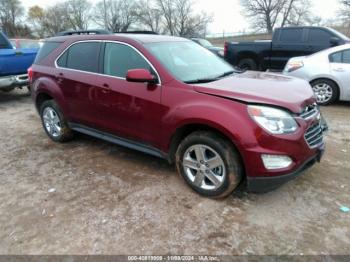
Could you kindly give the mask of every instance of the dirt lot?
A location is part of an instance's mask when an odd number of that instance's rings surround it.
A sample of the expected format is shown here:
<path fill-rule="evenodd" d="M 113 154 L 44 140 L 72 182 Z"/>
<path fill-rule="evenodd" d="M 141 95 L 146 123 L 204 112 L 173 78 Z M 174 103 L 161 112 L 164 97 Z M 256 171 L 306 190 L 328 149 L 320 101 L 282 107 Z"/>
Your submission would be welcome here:
<path fill-rule="evenodd" d="M 192 192 L 170 166 L 162 160 L 85 136 L 80 136 L 72 142 L 65 144 L 56 144 L 50 141 L 42 129 L 39 119 L 29 97 L 24 91 L 18 91 L 8 94 L 0 94 L 0 254 L 213 254 L 349 254 L 350 240 L 350 214 L 342 213 L 339 209 L 340 204 L 350 206 L 350 103 L 343 103 L 322 109 L 331 128 L 327 138 L 327 150 L 323 162 L 309 170 L 304 175 L 273 192 L 261 195 L 241 193 L 220 201 L 203 198 Z"/>

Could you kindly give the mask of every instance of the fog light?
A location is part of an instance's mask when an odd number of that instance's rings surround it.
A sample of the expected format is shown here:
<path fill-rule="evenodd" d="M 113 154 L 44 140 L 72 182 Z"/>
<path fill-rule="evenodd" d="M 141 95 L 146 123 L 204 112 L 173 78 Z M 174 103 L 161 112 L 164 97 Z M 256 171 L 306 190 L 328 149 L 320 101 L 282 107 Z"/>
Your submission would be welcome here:
<path fill-rule="evenodd" d="M 276 169 L 280 169 L 289 167 L 292 163 L 293 162 L 291 158 L 287 156 L 279 155 L 270 155 L 264 154 L 261 156 L 264 164 L 265 168 L 271 170 Z"/>

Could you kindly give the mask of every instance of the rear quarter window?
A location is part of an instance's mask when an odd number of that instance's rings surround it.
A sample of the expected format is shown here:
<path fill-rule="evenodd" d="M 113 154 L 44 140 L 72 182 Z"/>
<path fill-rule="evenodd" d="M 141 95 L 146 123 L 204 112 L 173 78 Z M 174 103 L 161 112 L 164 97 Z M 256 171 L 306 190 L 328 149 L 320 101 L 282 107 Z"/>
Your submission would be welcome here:
<path fill-rule="evenodd" d="M 44 42 L 43 46 L 40 48 L 38 53 L 35 59 L 34 64 L 38 64 L 39 63 L 45 58 L 61 44 L 60 42 Z"/>

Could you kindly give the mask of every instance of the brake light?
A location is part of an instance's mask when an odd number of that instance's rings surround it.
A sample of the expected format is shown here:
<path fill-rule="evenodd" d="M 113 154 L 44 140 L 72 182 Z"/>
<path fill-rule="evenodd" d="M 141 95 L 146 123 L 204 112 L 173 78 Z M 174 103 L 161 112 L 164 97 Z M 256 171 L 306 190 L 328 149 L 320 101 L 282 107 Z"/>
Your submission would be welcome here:
<path fill-rule="evenodd" d="M 224 45 L 224 57 L 226 57 L 228 49 L 228 42 L 225 42 Z"/>
<path fill-rule="evenodd" d="M 28 78 L 29 82 L 32 82 L 33 78 L 33 71 L 31 67 L 30 68 L 29 67 L 27 71 L 28 75 Z"/>

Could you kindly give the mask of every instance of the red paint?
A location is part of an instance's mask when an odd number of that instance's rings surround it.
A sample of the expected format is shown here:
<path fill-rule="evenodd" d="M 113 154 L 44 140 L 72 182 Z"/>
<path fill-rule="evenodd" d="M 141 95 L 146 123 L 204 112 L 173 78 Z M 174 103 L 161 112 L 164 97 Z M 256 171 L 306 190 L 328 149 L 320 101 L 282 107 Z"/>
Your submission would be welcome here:
<path fill-rule="evenodd" d="M 133 40 L 133 37 L 112 35 L 98 35 L 96 36 L 72 36 L 59 38 L 60 41 L 65 41 L 58 49 L 54 51 L 39 65 L 32 65 L 32 82 L 33 98 L 36 102 L 38 95 L 44 93 L 49 95 L 56 100 L 68 120 L 79 123 L 124 137 L 152 145 L 165 153 L 169 152 L 171 140 L 178 129 L 187 125 L 196 124 L 204 125 L 215 129 L 229 138 L 237 148 L 244 162 L 246 175 L 251 177 L 264 176 L 277 176 L 293 172 L 304 162 L 316 153 L 317 149 L 310 149 L 304 139 L 305 132 L 314 120 L 306 121 L 302 119 L 296 119 L 300 127 L 297 132 L 287 135 L 270 135 L 255 123 L 250 117 L 247 110 L 247 103 L 271 105 L 288 110 L 295 114 L 300 113 L 305 106 L 316 101 L 311 90 L 306 82 L 292 78 L 267 73 L 249 72 L 206 84 L 189 85 L 174 79 L 161 63 L 146 50 L 141 41 Z M 58 55 L 74 41 L 92 39 L 124 42 L 135 47 L 151 62 L 161 77 L 161 85 L 133 82 L 120 78 L 56 68 L 54 62 Z M 284 170 L 269 171 L 264 168 L 261 158 L 261 154 L 280 154 L 290 156 L 294 162 L 293 166 Z M 132 70 L 128 72 L 128 80 L 151 80 L 149 73 L 144 70 Z M 153 36 L 147 36 L 146 40 Z"/>

